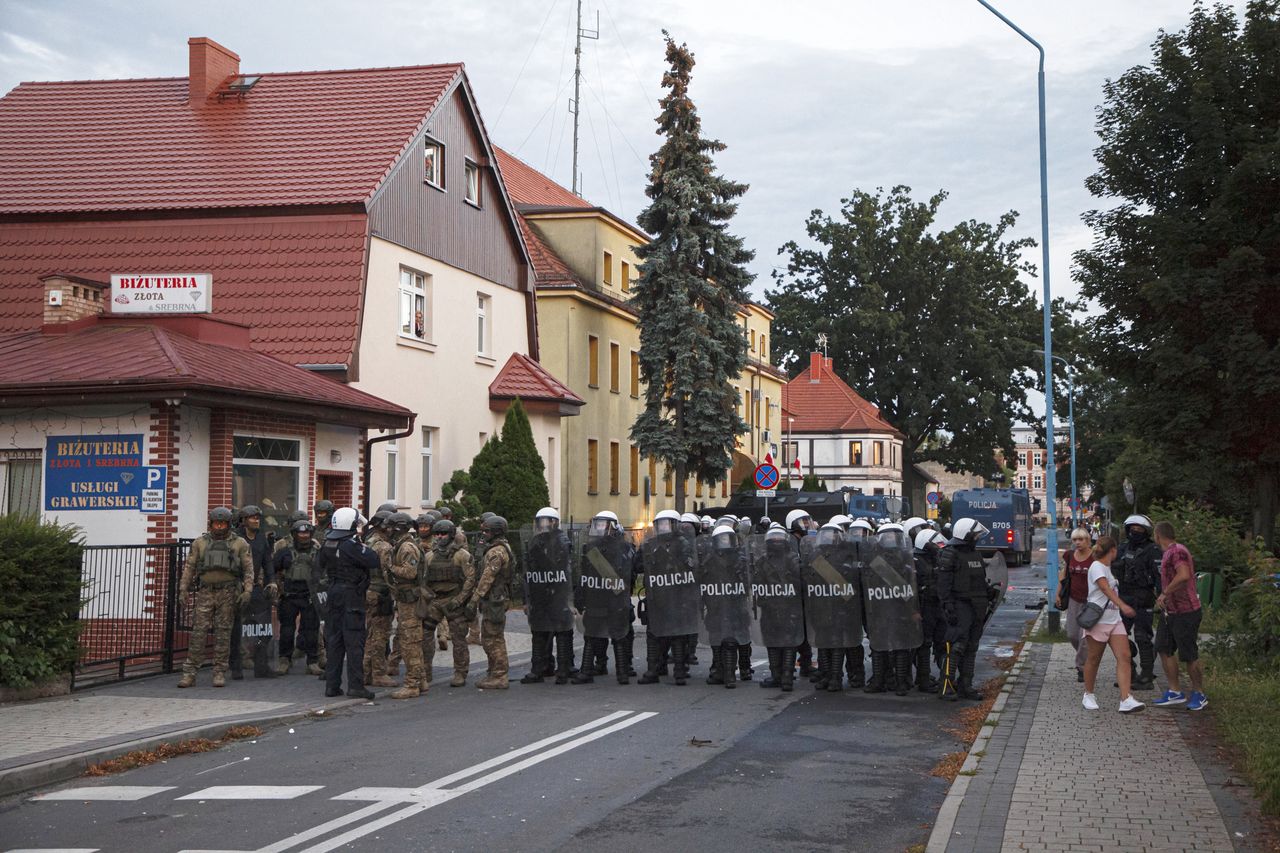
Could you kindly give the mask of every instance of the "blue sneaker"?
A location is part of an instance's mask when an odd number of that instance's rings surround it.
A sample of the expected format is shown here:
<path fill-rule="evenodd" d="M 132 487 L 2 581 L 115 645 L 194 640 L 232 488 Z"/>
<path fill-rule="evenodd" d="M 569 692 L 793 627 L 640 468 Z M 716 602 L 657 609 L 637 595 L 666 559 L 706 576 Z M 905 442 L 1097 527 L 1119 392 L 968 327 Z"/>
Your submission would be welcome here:
<path fill-rule="evenodd" d="M 1188 711 L 1199 711 L 1204 709 L 1208 704 L 1207 696 L 1203 692 L 1193 691 L 1190 700 L 1187 704 Z"/>
<path fill-rule="evenodd" d="M 1171 707 L 1186 704 L 1188 698 L 1181 692 L 1169 690 L 1164 693 L 1162 697 L 1156 700 L 1152 704 L 1156 707 Z"/>

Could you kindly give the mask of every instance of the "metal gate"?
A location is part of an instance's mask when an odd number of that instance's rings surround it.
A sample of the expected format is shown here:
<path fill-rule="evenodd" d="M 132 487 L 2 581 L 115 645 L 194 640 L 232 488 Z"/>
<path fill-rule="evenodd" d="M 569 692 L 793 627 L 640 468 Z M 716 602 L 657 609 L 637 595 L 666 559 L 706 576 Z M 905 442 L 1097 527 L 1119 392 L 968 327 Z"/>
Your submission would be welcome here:
<path fill-rule="evenodd" d="M 72 672 L 73 689 L 160 673 L 170 673 L 186 654 L 189 635 L 191 601 L 179 601 L 177 590 L 190 539 L 161 545 L 85 546 L 82 563 L 83 601 L 80 612 L 80 656 Z"/>

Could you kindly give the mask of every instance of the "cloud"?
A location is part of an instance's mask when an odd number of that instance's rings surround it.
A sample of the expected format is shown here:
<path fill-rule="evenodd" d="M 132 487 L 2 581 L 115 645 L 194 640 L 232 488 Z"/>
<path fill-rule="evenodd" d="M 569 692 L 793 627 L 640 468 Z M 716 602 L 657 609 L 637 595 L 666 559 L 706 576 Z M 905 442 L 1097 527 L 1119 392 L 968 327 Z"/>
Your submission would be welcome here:
<path fill-rule="evenodd" d="M 40 63 L 54 63 L 63 61 L 65 57 L 58 52 L 34 40 L 9 32 L 4 32 L 5 39 L 11 46 L 25 57 Z"/>

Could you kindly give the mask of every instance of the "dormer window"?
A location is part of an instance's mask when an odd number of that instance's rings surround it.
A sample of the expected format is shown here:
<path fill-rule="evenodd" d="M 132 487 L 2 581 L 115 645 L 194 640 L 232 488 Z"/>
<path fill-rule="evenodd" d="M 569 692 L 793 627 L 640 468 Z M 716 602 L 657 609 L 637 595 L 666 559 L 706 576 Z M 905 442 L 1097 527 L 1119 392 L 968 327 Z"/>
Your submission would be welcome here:
<path fill-rule="evenodd" d="M 478 166 L 474 161 L 466 160 L 464 168 L 465 178 L 465 201 L 477 207 L 480 207 L 480 175 Z"/>
<path fill-rule="evenodd" d="M 444 189 L 444 148 L 442 144 L 429 139 L 425 142 L 424 167 L 424 181 L 437 188 Z"/>

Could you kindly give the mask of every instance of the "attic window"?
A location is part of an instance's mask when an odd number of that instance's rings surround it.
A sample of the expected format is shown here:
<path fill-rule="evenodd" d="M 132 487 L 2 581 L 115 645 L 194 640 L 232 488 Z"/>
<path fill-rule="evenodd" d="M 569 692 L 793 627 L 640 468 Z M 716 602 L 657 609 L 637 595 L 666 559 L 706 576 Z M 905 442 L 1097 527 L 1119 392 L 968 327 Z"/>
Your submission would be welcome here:
<path fill-rule="evenodd" d="M 444 146 L 437 142 L 429 139 L 425 142 L 424 155 L 424 178 L 425 182 L 439 189 L 444 189 Z"/>
<path fill-rule="evenodd" d="M 227 84 L 227 88 L 233 92 L 245 92 L 252 88 L 261 78 L 259 74 L 252 76 L 241 76 L 232 80 Z"/>

